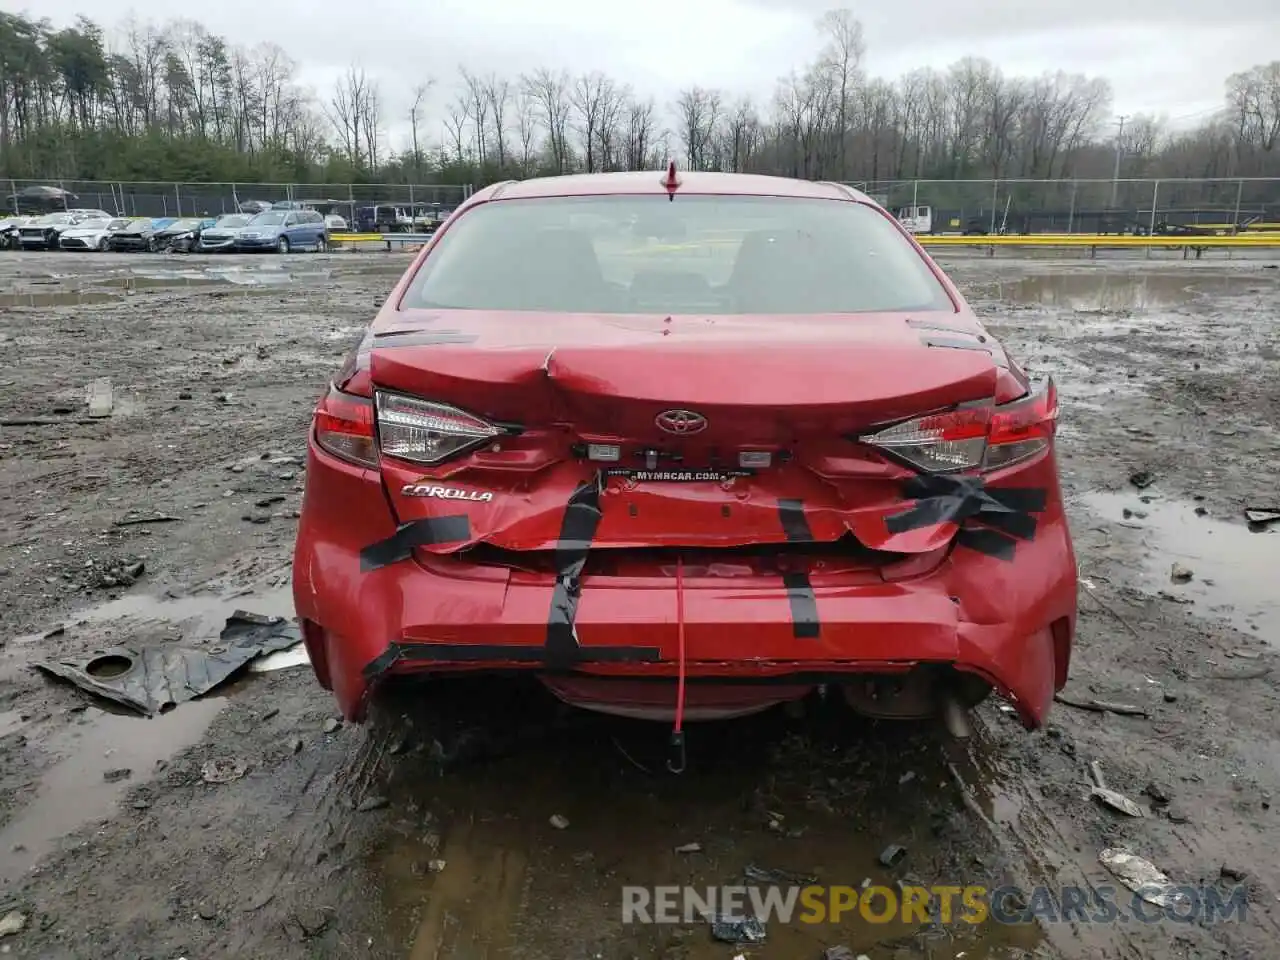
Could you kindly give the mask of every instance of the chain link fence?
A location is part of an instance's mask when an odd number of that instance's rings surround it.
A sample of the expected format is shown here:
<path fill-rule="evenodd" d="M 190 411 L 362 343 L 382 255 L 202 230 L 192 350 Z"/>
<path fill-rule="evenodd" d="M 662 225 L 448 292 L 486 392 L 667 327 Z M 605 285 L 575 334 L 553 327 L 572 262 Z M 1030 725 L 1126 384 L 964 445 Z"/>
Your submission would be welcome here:
<path fill-rule="evenodd" d="M 868 182 L 852 184 L 901 216 L 922 215 L 926 207 L 933 233 L 1147 233 L 1161 225 L 1218 227 L 1280 223 L 1280 178 L 1245 178 L 1241 179 L 988 180 L 924 180 Z M 61 180 L 0 180 L 7 189 L 6 210 L 24 214 L 79 207 L 97 209 L 128 216 L 166 217 L 219 215 L 238 211 L 245 202 L 302 202 L 324 213 L 335 213 L 354 223 L 356 208 L 377 204 L 420 206 L 436 220 L 449 212 L 474 191 L 472 185 L 116 182 Z"/>
<path fill-rule="evenodd" d="M 1001 180 L 938 180 L 884 181 L 853 184 L 902 217 L 926 215 L 919 208 L 928 208 L 932 232 L 1006 233 L 1118 233 L 1151 232 L 1161 225 L 1176 226 L 1227 227 L 1244 224 L 1280 224 L 1280 178 L 1229 179 Z"/>
<path fill-rule="evenodd" d="M 195 183 L 163 182 L 121 182 L 58 180 L 37 181 L 12 179 L 0 182 L 0 188 L 7 188 L 5 210 L 18 213 L 48 212 L 74 208 L 101 209 L 114 214 L 145 217 L 201 217 L 241 211 L 241 205 L 253 200 L 269 204 L 285 201 L 302 202 L 324 213 L 335 213 L 353 222 L 355 208 L 374 204 L 425 205 L 427 211 L 444 216 L 474 191 L 471 185 L 404 184 Z"/>

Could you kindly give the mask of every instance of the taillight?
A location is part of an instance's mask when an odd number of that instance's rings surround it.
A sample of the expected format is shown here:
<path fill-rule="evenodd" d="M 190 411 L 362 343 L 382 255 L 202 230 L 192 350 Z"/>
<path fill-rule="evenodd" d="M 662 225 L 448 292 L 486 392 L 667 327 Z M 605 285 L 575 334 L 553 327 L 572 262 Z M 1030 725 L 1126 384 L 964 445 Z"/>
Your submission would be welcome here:
<path fill-rule="evenodd" d="M 1058 414 L 1058 403 L 1055 385 L 1050 377 L 1042 386 L 1034 390 L 1025 398 L 994 408 L 989 432 L 984 469 L 995 470 L 1022 461 L 1046 449 L 1054 436 Z"/>
<path fill-rule="evenodd" d="M 480 445 L 503 433 L 502 429 L 460 409 L 448 405 L 378 390 L 375 395 L 379 446 L 385 455 L 412 462 L 433 465 Z"/>
<path fill-rule="evenodd" d="M 940 473 L 980 469 L 995 470 L 1024 460 L 1047 448 L 1052 438 L 1058 411 L 1056 389 L 1050 378 L 1043 386 L 1017 401 L 1000 405 L 990 404 L 972 405 L 903 422 L 862 438 L 866 442 L 890 453 L 925 472 Z"/>
<path fill-rule="evenodd" d="M 316 442 L 325 451 L 349 463 L 365 467 L 376 467 L 378 462 L 374 438 L 374 422 L 372 402 L 368 399 L 343 392 L 332 386 L 316 409 L 314 417 Z"/>

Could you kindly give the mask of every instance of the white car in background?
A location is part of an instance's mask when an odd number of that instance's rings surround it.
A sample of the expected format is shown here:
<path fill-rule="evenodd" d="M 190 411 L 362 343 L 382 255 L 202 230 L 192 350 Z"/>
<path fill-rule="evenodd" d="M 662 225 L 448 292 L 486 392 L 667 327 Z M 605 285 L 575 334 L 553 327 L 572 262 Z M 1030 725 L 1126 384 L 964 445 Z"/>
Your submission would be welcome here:
<path fill-rule="evenodd" d="M 349 230 L 347 221 L 342 217 L 336 214 L 330 213 L 324 217 L 326 229 L 331 232 L 345 232 Z"/>
<path fill-rule="evenodd" d="M 0 249 L 12 249 L 18 247 L 18 230 L 33 219 L 31 216 L 21 215 L 5 215 L 0 220 Z"/>
<path fill-rule="evenodd" d="M 109 235 L 128 226 L 132 222 L 130 218 L 111 217 L 107 218 L 94 217 L 79 222 L 63 230 L 59 237 L 59 247 L 63 250 L 82 250 L 102 252 L 107 251 Z"/>

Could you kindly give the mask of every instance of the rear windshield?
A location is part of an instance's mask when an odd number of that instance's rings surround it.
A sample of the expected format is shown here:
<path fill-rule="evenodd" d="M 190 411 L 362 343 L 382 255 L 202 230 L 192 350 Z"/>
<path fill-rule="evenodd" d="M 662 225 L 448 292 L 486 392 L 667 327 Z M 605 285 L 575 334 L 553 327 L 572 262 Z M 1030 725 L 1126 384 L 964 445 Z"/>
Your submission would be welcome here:
<path fill-rule="evenodd" d="M 835 200 L 726 196 L 605 196 L 496 201 L 480 205 L 463 214 L 439 239 L 410 285 L 402 306 L 444 309 L 601 313 L 772 314 L 818 314 L 893 311 L 954 311 L 954 305 L 923 259 L 890 221 L 868 205 Z"/>

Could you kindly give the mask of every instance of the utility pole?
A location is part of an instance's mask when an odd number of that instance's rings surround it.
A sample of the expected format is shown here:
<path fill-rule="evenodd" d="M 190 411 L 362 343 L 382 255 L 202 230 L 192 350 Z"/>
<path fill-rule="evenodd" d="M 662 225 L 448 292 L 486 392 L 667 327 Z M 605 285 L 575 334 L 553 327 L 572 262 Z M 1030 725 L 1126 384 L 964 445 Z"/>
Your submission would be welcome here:
<path fill-rule="evenodd" d="M 1118 131 L 1115 144 L 1115 157 L 1112 188 L 1109 209 L 1114 210 L 1117 200 L 1117 192 L 1122 156 L 1122 140 L 1125 123 L 1128 119 L 1128 115 L 1120 115 L 1118 119 Z"/>

